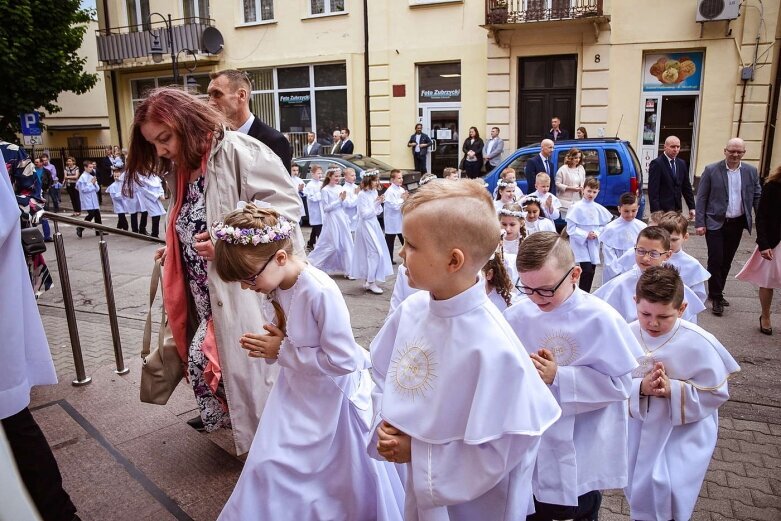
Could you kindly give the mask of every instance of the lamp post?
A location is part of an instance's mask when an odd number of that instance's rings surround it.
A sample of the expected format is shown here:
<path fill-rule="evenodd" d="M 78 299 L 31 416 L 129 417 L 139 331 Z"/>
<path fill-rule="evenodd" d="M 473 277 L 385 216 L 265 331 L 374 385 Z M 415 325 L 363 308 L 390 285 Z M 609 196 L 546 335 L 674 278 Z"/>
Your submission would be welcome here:
<path fill-rule="evenodd" d="M 188 48 L 184 48 L 176 51 L 174 45 L 172 18 L 170 14 L 166 16 L 156 12 L 150 14 L 147 19 L 147 23 L 150 27 L 149 31 L 152 37 L 152 41 L 150 45 L 150 53 L 155 63 L 160 63 L 163 59 L 163 47 L 160 33 L 161 29 L 155 30 L 151 29 L 152 17 L 157 16 L 162 20 L 165 29 L 172 65 L 174 83 L 178 85 L 180 81 L 178 63 L 178 56 L 181 52 L 192 55 L 194 63 L 192 68 L 187 68 L 192 72 L 197 66 L 196 52 Z"/>

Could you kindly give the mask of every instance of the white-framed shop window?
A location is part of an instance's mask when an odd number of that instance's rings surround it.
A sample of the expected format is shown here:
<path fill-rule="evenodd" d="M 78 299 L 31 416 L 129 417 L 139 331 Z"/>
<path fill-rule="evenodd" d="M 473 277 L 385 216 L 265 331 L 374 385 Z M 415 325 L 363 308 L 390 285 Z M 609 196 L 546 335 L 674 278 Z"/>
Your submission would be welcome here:
<path fill-rule="evenodd" d="M 274 21 L 274 4 L 273 0 L 241 0 L 242 17 L 241 22 L 243 24 L 253 24 Z"/>
<path fill-rule="evenodd" d="M 169 86 L 174 84 L 174 80 L 172 76 L 161 76 L 159 77 L 153 77 L 139 78 L 130 80 L 132 109 L 134 114 L 139 104 L 147 98 L 148 92 L 155 88 Z M 208 100 L 207 90 L 210 79 L 208 73 L 198 73 L 182 75 L 180 79 L 180 86 L 184 87 L 188 93 L 190 93 L 201 99 Z"/>
<path fill-rule="evenodd" d="M 346 13 L 346 0 L 308 0 L 309 8 L 308 16 L 326 16 Z"/>

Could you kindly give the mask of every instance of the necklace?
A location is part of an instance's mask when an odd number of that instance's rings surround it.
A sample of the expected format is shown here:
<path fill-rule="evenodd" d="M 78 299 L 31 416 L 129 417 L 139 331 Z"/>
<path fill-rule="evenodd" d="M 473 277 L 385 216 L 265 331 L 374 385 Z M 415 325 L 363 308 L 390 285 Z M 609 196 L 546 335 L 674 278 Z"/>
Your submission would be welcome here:
<path fill-rule="evenodd" d="M 640 338 L 643 345 L 643 348 L 646 355 L 653 353 L 657 351 L 663 347 L 668 343 L 675 337 L 677 333 L 680 328 L 680 320 L 677 324 L 675 330 L 670 337 L 659 346 L 653 350 L 649 349 L 644 339 L 642 327 L 640 329 Z"/>

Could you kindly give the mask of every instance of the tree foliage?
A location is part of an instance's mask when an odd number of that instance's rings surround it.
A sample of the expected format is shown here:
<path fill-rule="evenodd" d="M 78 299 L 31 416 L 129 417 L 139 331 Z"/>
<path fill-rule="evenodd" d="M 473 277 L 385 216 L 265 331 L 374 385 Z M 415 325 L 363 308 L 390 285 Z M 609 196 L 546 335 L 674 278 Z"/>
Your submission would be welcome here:
<path fill-rule="evenodd" d="M 77 55 L 92 14 L 81 9 L 79 0 L 0 0 L 0 86 L 0 137 L 12 141 L 19 130 L 19 113 L 34 111 L 42 107 L 49 113 L 56 113 L 62 109 L 55 102 L 61 92 L 68 91 L 78 94 L 85 93 L 95 85 L 98 76 L 84 71 L 86 59 Z"/>

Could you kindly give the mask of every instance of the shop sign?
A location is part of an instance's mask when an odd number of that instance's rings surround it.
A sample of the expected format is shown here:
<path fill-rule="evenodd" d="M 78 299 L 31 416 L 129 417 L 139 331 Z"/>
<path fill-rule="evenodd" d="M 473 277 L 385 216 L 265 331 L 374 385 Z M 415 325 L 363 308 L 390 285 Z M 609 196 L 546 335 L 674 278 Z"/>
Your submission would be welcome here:
<path fill-rule="evenodd" d="M 454 89 L 421 89 L 419 95 L 419 102 L 454 102 L 461 101 L 461 88 L 456 88 Z"/>
<path fill-rule="evenodd" d="M 700 51 L 692 52 L 676 52 L 656 54 L 648 54 L 644 55 L 643 76 L 643 91 L 700 91 L 701 85 L 704 53 Z"/>
<path fill-rule="evenodd" d="M 309 94 L 301 95 L 293 95 L 279 94 L 279 101 L 281 105 L 291 106 L 302 105 L 309 105 L 311 97 Z"/>

